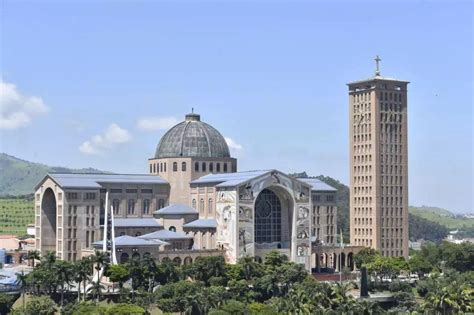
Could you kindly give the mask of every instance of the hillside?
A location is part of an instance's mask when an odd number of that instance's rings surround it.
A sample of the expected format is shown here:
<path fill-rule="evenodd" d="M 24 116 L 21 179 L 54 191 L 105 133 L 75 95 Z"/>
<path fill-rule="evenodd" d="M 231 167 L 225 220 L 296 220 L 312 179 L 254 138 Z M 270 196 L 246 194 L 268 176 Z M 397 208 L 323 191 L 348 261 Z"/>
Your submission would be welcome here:
<path fill-rule="evenodd" d="M 77 169 L 71 169 L 63 167 L 53 167 L 42 164 L 26 161 L 4 153 L 0 153 L 0 196 L 14 196 L 32 194 L 33 192 L 33 188 L 48 172 L 77 173 L 105 173 L 105 172 L 91 168 Z"/>
<path fill-rule="evenodd" d="M 474 218 L 467 218 L 460 216 L 456 216 L 451 212 L 445 209 L 433 207 L 421 206 L 423 207 L 410 207 L 409 211 L 412 214 L 425 219 L 429 221 L 437 223 L 444 226 L 449 229 L 462 229 L 474 228 Z"/>

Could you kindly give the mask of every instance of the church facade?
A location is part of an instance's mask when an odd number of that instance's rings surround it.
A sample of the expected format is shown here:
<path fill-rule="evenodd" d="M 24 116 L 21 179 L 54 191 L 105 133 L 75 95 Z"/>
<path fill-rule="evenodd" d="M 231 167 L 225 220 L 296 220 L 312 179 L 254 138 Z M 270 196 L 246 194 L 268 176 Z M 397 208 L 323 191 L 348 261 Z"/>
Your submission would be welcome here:
<path fill-rule="evenodd" d="M 337 224 L 336 189 L 316 179 L 294 178 L 275 169 L 237 172 L 237 159 L 231 157 L 226 141 L 217 129 L 201 121 L 199 114 L 192 113 L 185 116 L 185 120 L 167 131 L 158 144 L 154 157 L 148 160 L 149 174 L 134 175 L 114 174 L 47 174 L 35 188 L 35 210 L 36 248 L 42 252 L 55 251 L 60 259 L 72 261 L 91 254 L 94 249 L 109 250 L 116 262 L 124 262 L 129 259 L 152 255 L 160 261 L 171 260 L 178 264 L 188 264 L 200 256 L 223 255 L 228 263 L 235 263 L 240 257 L 251 256 L 262 260 L 267 252 L 276 250 L 287 255 L 292 261 L 304 264 L 308 270 L 324 263 L 335 266 L 335 262 L 314 252 L 313 248 L 336 245 L 337 239 Z"/>

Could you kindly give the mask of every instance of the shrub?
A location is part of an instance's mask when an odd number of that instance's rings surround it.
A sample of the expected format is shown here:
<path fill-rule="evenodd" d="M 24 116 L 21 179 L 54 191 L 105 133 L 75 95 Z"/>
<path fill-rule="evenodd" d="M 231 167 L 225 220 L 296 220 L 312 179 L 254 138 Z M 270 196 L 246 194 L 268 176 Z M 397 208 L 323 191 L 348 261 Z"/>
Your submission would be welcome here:
<path fill-rule="evenodd" d="M 142 308 L 138 306 L 131 304 L 117 304 L 107 309 L 106 313 L 104 314 L 109 315 L 136 315 L 145 314 L 145 310 Z"/>

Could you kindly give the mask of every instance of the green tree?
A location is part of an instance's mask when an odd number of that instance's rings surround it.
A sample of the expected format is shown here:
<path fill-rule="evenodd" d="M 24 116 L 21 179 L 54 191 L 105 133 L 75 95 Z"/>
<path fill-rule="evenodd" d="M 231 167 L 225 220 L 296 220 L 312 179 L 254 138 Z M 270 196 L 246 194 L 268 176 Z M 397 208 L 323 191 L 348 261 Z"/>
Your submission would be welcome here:
<path fill-rule="evenodd" d="M 18 282 L 20 288 L 20 292 L 22 299 L 22 306 L 25 307 L 25 290 L 28 284 L 27 278 L 28 279 L 27 275 L 24 274 L 24 271 L 21 272 L 16 274 Z"/>
<path fill-rule="evenodd" d="M 376 250 L 372 248 L 364 248 L 356 254 L 354 256 L 354 262 L 356 265 L 356 267 L 360 269 L 362 266 L 371 263 L 373 263 L 376 258 L 376 257 L 380 256 L 379 252 Z"/>
<path fill-rule="evenodd" d="M 64 296 L 65 286 L 69 286 L 72 280 L 73 276 L 74 269 L 72 264 L 66 261 L 60 260 L 61 261 L 56 261 L 54 265 L 53 264 L 53 269 L 56 275 L 58 284 L 59 284 L 60 288 L 60 292 L 61 296 L 60 305 L 61 310 L 63 309 L 64 303 Z"/>
<path fill-rule="evenodd" d="M 80 291 L 81 293 L 80 287 L 82 283 L 83 286 L 83 300 L 85 300 L 86 296 L 86 288 L 87 282 L 89 282 L 91 278 L 93 269 L 92 266 L 92 261 L 89 257 L 85 257 L 75 263 L 74 266 L 74 276 L 76 283 L 77 281 L 78 289 L 78 302 L 80 299 Z"/>
<path fill-rule="evenodd" d="M 27 258 L 30 262 L 33 268 L 35 267 L 35 260 L 40 260 L 40 252 L 37 250 L 32 250 L 27 252 Z"/>
<path fill-rule="evenodd" d="M 119 288 L 122 289 L 123 287 L 124 282 L 126 282 L 130 277 L 130 271 L 123 264 L 119 264 L 117 265 L 113 265 L 108 268 L 108 276 L 111 281 L 119 284 Z"/>

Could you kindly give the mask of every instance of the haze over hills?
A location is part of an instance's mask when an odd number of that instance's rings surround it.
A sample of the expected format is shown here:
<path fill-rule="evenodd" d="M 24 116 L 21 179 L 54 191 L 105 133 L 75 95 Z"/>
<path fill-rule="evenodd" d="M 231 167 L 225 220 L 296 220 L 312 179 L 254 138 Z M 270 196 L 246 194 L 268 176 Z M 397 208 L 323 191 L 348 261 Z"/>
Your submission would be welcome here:
<path fill-rule="evenodd" d="M 5 153 L 0 153 L 0 196 L 15 196 L 32 194 L 34 187 L 46 174 L 52 172 L 73 173 L 109 173 L 107 172 L 92 168 L 72 169 L 64 167 L 54 167 L 38 163 L 31 162 L 14 157 Z"/>

